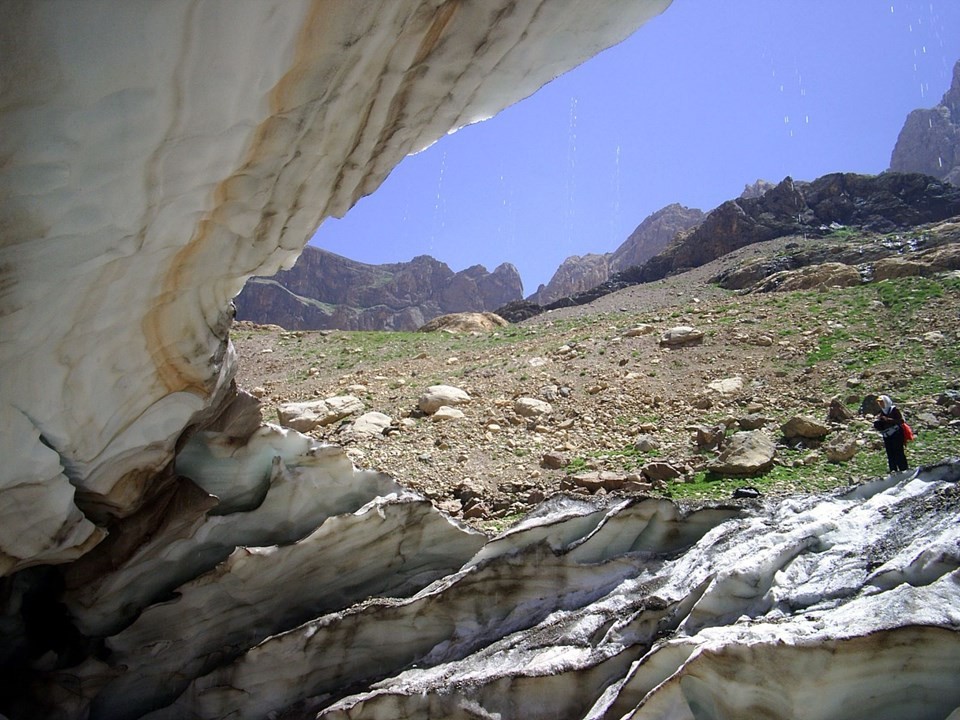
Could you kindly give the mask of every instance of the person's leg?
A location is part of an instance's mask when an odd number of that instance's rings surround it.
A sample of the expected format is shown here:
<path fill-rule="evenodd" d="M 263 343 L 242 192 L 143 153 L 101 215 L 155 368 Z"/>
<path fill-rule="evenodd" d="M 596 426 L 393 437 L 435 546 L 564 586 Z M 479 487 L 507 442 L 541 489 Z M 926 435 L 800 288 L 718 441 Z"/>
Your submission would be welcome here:
<path fill-rule="evenodd" d="M 895 472 L 897 469 L 897 462 L 895 457 L 893 444 L 891 437 L 884 436 L 883 441 L 888 463 L 888 468 L 890 472 Z"/>
<path fill-rule="evenodd" d="M 903 441 L 903 435 L 899 433 L 894 436 L 893 449 L 894 450 L 893 455 L 897 470 L 908 470 L 908 462 L 905 453 L 905 445 Z"/>

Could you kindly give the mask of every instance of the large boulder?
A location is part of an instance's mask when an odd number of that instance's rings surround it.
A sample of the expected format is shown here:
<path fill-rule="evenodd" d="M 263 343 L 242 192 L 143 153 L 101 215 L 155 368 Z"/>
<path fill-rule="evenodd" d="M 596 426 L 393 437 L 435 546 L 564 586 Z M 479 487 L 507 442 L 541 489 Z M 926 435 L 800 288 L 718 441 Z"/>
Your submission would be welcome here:
<path fill-rule="evenodd" d="M 827 436 L 831 431 L 831 427 L 827 424 L 809 416 L 803 415 L 796 415 L 781 425 L 781 430 L 783 437 L 820 440 Z"/>
<path fill-rule="evenodd" d="M 750 476 L 764 473 L 772 467 L 775 456 L 775 444 L 773 438 L 762 430 L 736 432 L 728 438 L 721 453 L 707 465 L 707 471 L 720 476 Z"/>
<path fill-rule="evenodd" d="M 278 419 L 281 426 L 290 428 L 301 432 L 305 432 L 337 422 L 364 409 L 364 403 L 354 396 L 347 395 L 330 397 L 323 400 L 289 403 L 282 404 L 278 409 Z"/>
<path fill-rule="evenodd" d="M 454 333 L 469 333 L 474 332 L 487 333 L 509 325 L 506 320 L 492 312 L 463 312 L 443 315 L 433 319 L 419 328 L 419 332 L 429 332 L 444 331 Z"/>

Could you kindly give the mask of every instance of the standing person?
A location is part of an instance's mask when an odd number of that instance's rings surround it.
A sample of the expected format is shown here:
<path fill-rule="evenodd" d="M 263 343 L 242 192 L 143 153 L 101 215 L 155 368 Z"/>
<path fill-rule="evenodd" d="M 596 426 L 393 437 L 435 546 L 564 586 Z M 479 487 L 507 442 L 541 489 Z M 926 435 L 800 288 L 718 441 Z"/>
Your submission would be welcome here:
<path fill-rule="evenodd" d="M 909 469 L 905 453 L 905 440 L 903 427 L 904 419 L 902 414 L 888 395 L 880 395 L 877 399 L 880 411 L 873 425 L 882 434 L 890 472 Z"/>

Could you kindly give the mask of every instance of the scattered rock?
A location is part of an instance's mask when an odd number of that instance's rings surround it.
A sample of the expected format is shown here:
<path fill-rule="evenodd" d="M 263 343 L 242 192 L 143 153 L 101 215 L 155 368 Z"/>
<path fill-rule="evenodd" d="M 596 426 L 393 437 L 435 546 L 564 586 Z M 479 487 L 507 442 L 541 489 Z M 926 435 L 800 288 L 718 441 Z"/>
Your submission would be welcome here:
<path fill-rule="evenodd" d="M 349 396 L 333 396 L 324 400 L 283 404 L 278 409 L 278 420 L 281 426 L 287 427 L 300 432 L 305 432 L 334 423 L 364 409 L 364 404 L 357 397 Z"/>
<path fill-rule="evenodd" d="M 825 454 L 828 462 L 837 463 L 846 462 L 852 459 L 857 453 L 860 447 L 856 439 L 853 435 L 846 433 L 840 433 L 835 436 L 828 442 L 823 445 L 821 449 Z"/>
<path fill-rule="evenodd" d="M 432 414 L 431 419 L 436 422 L 455 420 L 465 418 L 464 412 L 456 408 L 444 405 L 441 406 Z"/>
<path fill-rule="evenodd" d="M 656 482 L 663 482 L 680 477 L 683 473 L 673 465 L 667 462 L 659 461 L 656 461 L 645 464 L 640 471 L 642 476 Z"/>
<path fill-rule="evenodd" d="M 653 325 L 647 324 L 642 324 L 635 327 L 631 328 L 624 332 L 623 337 L 628 338 L 643 336 L 654 333 L 655 329 Z"/>
<path fill-rule="evenodd" d="M 627 480 L 626 474 L 609 471 L 591 471 L 574 475 L 570 478 L 574 484 L 578 487 L 584 488 L 592 493 L 600 490 L 609 491 L 618 490 L 622 489 Z"/>
<path fill-rule="evenodd" d="M 772 422 L 772 419 L 760 412 L 753 412 L 738 419 L 738 426 L 741 430 L 748 431 L 760 429 Z"/>
<path fill-rule="evenodd" d="M 435 385 L 427 388 L 418 400 L 418 408 L 424 413 L 429 415 L 435 413 L 440 407 L 445 406 L 451 407 L 469 403 L 472 399 L 469 394 L 457 387 L 446 385 Z"/>
<path fill-rule="evenodd" d="M 713 381 L 707 384 L 709 389 L 721 395 L 726 396 L 735 394 L 739 392 L 743 389 L 743 379 L 738 376 L 735 377 L 722 379 Z"/>
<path fill-rule="evenodd" d="M 542 454 L 540 462 L 540 466 L 547 469 L 561 469 L 567 466 L 570 461 L 568 457 L 562 453 L 552 452 Z"/>
<path fill-rule="evenodd" d="M 352 425 L 352 431 L 356 433 L 373 436 L 380 435 L 391 425 L 392 419 L 387 415 L 380 412 L 373 411 L 364 414 L 357 418 Z"/>
<path fill-rule="evenodd" d="M 698 450 L 705 450 L 716 449 L 721 447 L 725 438 L 726 430 L 725 426 L 721 425 L 715 425 L 713 426 L 700 426 L 696 427 L 696 436 L 695 441 Z"/>
<path fill-rule="evenodd" d="M 839 398 L 831 399 L 827 417 L 830 422 L 847 423 L 855 417 L 854 413 L 845 406 Z"/>
<path fill-rule="evenodd" d="M 659 442 L 652 436 L 647 434 L 638 435 L 634 442 L 634 449 L 641 452 L 650 452 L 659 448 L 660 446 Z"/>
<path fill-rule="evenodd" d="M 659 340 L 660 346 L 673 347 L 680 347 L 702 343 L 704 336 L 702 332 L 690 326 L 676 326 L 664 333 Z"/>
<path fill-rule="evenodd" d="M 516 414 L 525 417 L 536 417 L 552 413 L 554 409 L 550 403 L 535 398 L 521 397 L 515 400 L 513 404 L 513 409 Z"/>
<path fill-rule="evenodd" d="M 933 428 L 941 426 L 941 421 L 934 413 L 928 412 L 921 412 L 915 416 L 915 421 L 920 425 Z"/>

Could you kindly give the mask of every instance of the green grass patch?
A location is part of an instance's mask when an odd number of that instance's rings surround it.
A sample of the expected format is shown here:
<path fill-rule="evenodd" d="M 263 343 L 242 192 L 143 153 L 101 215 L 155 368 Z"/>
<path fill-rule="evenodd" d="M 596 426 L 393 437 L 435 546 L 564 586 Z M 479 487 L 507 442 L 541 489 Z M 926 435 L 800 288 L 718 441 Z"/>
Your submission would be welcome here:
<path fill-rule="evenodd" d="M 926 278 L 916 277 L 909 277 L 892 280 L 885 280 L 874 284 L 878 296 L 883 305 L 896 315 L 912 315 L 923 309 L 929 303 L 943 296 L 944 288 L 940 282 Z"/>

